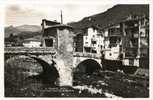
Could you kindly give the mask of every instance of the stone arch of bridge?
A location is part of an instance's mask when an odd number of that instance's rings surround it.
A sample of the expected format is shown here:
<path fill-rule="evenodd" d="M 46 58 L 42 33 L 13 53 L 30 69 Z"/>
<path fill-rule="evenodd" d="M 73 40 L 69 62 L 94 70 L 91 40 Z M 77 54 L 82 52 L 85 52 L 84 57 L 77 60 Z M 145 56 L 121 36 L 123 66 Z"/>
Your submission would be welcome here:
<path fill-rule="evenodd" d="M 42 80 L 42 82 L 47 83 L 53 84 L 54 86 L 54 84 L 57 80 L 59 77 L 59 72 L 55 66 L 56 66 L 56 64 L 54 60 L 52 60 L 52 64 L 50 64 L 44 60 L 36 56 L 26 55 L 15 55 L 17 56 L 12 56 L 7 58 L 5 61 L 5 71 L 6 73 L 11 71 L 8 70 L 11 69 L 18 69 L 16 70 L 24 69 L 23 71 L 26 71 L 24 72 L 23 73 L 27 72 L 25 73 L 29 74 L 25 77 L 29 77 L 36 78 Z M 16 66 L 17 65 L 13 65 L 15 61 L 20 60 L 22 59 L 25 60 L 25 59 L 29 59 L 29 61 L 30 63 L 30 60 L 34 60 L 33 67 L 31 66 L 27 67 L 29 68 L 23 68 L 26 66 L 21 66 L 23 65 L 19 66 L 21 64 L 23 63 L 19 62 L 18 61 L 19 65 Z M 36 63 L 40 65 L 41 67 L 41 69 L 39 67 L 38 70 L 36 66 L 34 66 Z M 21 68 L 11 68 L 13 67 L 17 67 L 18 66 Z M 33 68 L 34 67 L 35 67 L 34 71 Z M 37 71 L 39 70 L 43 70 L 41 71 Z M 9 66 L 13 66 L 11 67 Z M 32 69 L 32 73 L 31 71 Z"/>
<path fill-rule="evenodd" d="M 93 72 L 101 70 L 101 68 L 102 68 L 100 63 L 97 61 L 93 59 L 86 59 L 84 60 L 79 62 L 75 68 L 74 71 L 74 72 L 78 73 L 76 72 L 81 73 L 83 73 L 92 74 Z"/>

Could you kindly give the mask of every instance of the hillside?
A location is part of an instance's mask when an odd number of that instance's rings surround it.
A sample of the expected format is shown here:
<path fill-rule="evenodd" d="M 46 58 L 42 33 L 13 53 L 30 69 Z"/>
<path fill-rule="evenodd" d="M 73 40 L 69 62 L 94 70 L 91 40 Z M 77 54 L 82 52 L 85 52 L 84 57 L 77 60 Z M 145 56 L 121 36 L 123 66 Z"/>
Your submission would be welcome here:
<path fill-rule="evenodd" d="M 22 26 L 18 26 L 15 28 L 21 31 L 25 31 L 36 32 L 41 31 L 41 27 L 36 25 L 20 25 Z"/>
<path fill-rule="evenodd" d="M 97 25 L 102 28 L 106 27 L 107 25 L 119 22 L 125 19 L 127 16 L 132 15 L 142 16 L 143 15 L 149 16 L 149 5 L 117 5 L 113 7 L 102 13 L 97 14 L 92 16 L 86 17 L 79 21 L 80 22 L 75 22 L 68 24 L 70 25 L 76 29 L 78 29 L 86 27 L 92 24 L 93 25 Z"/>
<path fill-rule="evenodd" d="M 22 26 L 18 26 L 14 27 L 14 26 L 5 27 L 5 38 L 9 37 L 10 35 L 11 34 L 25 37 L 29 37 L 37 35 L 38 35 L 42 34 L 40 33 L 41 31 L 41 27 L 36 25 L 20 25 Z"/>

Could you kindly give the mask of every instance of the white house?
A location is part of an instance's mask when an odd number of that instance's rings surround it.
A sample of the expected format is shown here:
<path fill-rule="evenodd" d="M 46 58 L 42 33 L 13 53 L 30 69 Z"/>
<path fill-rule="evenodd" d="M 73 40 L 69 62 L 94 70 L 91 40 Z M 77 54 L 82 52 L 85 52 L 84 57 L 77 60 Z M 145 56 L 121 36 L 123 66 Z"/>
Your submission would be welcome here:
<path fill-rule="evenodd" d="M 89 26 L 91 27 L 87 27 L 85 30 L 85 35 L 83 37 L 83 48 L 84 50 L 82 51 L 86 52 L 90 52 L 100 54 L 101 50 L 104 46 L 104 39 L 103 35 L 100 31 L 100 28 L 99 28 L 95 26 Z"/>
<path fill-rule="evenodd" d="M 120 25 L 119 24 L 115 24 L 113 25 L 108 27 L 104 29 L 103 28 L 103 32 L 105 37 L 104 43 L 105 45 L 104 49 L 105 47 L 104 52 L 104 56 L 105 54 L 104 58 L 106 59 L 113 60 L 118 60 L 120 55 L 120 47 L 122 40 L 121 42 L 121 38 Z"/>
<path fill-rule="evenodd" d="M 27 38 L 29 39 L 25 39 L 23 43 L 24 48 L 25 47 L 30 47 L 28 48 L 35 47 L 40 47 L 41 43 L 41 41 L 37 39 L 33 38 Z"/>

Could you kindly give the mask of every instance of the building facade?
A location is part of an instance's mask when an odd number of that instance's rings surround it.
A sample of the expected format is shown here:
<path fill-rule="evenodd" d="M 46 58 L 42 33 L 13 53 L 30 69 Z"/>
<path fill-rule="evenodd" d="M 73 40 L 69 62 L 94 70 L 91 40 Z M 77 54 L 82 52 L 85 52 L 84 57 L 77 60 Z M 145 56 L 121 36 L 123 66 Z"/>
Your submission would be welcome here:
<path fill-rule="evenodd" d="M 60 40 L 61 38 L 60 36 L 63 34 L 70 34 L 68 33 L 72 34 L 71 33 L 73 34 L 72 27 L 67 25 L 61 24 L 57 22 L 53 21 L 46 20 L 42 20 L 42 25 L 41 23 L 42 27 L 42 34 L 43 32 L 42 39 L 42 46 L 45 47 L 50 47 L 59 48 L 60 43 L 61 44 Z"/>
<path fill-rule="evenodd" d="M 55 21 L 52 21 L 44 19 L 43 19 L 41 24 L 42 28 L 42 34 L 43 32 L 42 37 L 42 46 L 45 47 L 57 47 L 57 41 L 58 43 L 57 38 L 57 31 L 56 27 L 52 27 L 52 26 L 59 25 L 61 24 Z"/>
<path fill-rule="evenodd" d="M 122 23 L 123 31 L 123 40 L 126 40 L 122 43 L 123 45 L 122 47 L 123 51 L 123 56 L 124 60 L 123 60 L 125 65 L 131 65 L 143 67 L 149 67 L 149 19 L 147 17 L 143 16 L 140 17 L 132 18 L 131 17 L 127 20 Z"/>
<path fill-rule="evenodd" d="M 121 22 L 114 24 L 103 29 L 103 32 L 105 37 L 104 41 L 105 47 L 104 52 L 103 50 L 104 59 L 108 60 L 117 61 L 122 61 L 122 64 L 126 66 L 142 66 L 140 67 L 149 66 L 149 60 L 149 20 L 148 18 L 144 16 L 140 16 L 134 17 L 130 16 L 125 20 Z"/>
<path fill-rule="evenodd" d="M 75 48 L 77 52 L 80 52 L 93 53 L 101 54 L 101 51 L 104 46 L 104 41 L 103 43 L 104 39 L 103 34 L 101 32 L 100 28 L 99 28 L 95 26 L 89 26 L 91 27 L 87 27 L 81 30 L 81 32 L 79 31 L 75 38 L 76 39 L 75 46 L 76 44 L 76 48 Z"/>
<path fill-rule="evenodd" d="M 104 52 L 104 58 L 107 59 L 115 60 L 119 60 L 120 52 L 121 52 L 120 49 L 122 40 L 121 39 L 121 35 L 122 37 L 121 33 L 121 29 L 120 24 L 116 24 L 114 25 L 109 27 L 105 29 L 104 29 L 103 33 L 104 31 L 104 38 L 105 36 L 104 42 L 105 46 L 104 44 L 104 49 L 103 54 Z"/>

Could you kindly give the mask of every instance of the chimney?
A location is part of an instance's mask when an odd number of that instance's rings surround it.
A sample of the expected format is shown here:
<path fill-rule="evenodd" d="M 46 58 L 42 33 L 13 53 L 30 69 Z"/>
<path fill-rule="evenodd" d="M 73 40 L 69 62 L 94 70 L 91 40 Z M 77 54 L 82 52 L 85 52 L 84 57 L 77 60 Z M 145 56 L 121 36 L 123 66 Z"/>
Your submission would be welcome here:
<path fill-rule="evenodd" d="M 61 12 L 61 24 L 63 24 L 63 20 L 62 9 Z"/>

